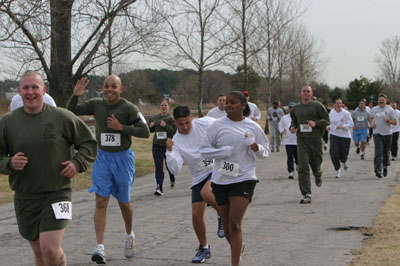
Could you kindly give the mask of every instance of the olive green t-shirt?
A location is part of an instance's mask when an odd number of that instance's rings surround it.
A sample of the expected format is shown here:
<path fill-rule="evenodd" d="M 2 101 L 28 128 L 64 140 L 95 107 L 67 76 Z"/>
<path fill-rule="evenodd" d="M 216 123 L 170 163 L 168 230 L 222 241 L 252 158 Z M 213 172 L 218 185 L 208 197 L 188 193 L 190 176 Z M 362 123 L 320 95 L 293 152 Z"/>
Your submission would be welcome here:
<path fill-rule="evenodd" d="M 329 115 L 324 107 L 320 102 L 316 101 L 312 101 L 307 104 L 300 103 L 295 105 L 290 113 L 292 120 L 291 125 L 297 129 L 297 134 L 296 134 L 298 138 L 313 139 L 323 138 L 322 137 L 325 131 L 326 126 L 330 124 Z M 308 120 L 315 121 L 316 125 L 314 128 L 308 127 Z"/>
<path fill-rule="evenodd" d="M 23 107 L 15 110 L 4 115 L 0 120 L 0 172 L 3 174 L 9 174 L 9 182 L 11 187 L 16 193 L 16 197 L 25 198 L 35 198 L 35 194 L 71 189 L 71 179 L 60 175 L 64 167 L 61 163 L 71 159 L 79 172 L 86 171 L 90 165 L 95 160 L 97 153 L 96 141 L 91 131 L 82 120 L 66 109 L 54 107 L 44 104 L 42 111 L 36 114 L 30 114 L 25 112 Z M 28 158 L 28 162 L 23 170 L 17 171 L 11 167 L 11 159 L 17 152 L 22 152 Z"/>
<path fill-rule="evenodd" d="M 101 98 L 94 98 L 78 104 L 78 96 L 73 95 L 69 100 L 67 104 L 68 109 L 77 115 L 94 115 L 96 122 L 96 138 L 98 143 L 98 147 L 103 150 L 109 152 L 120 152 L 131 148 L 132 141 L 131 140 L 131 136 L 144 138 L 148 138 L 150 134 L 145 120 L 136 105 L 131 103 L 125 99 L 121 98 L 117 104 L 113 105 L 108 105 L 105 99 Z M 112 117 L 113 114 L 123 126 L 122 132 L 107 127 L 107 118 Z"/>
<path fill-rule="evenodd" d="M 162 146 L 166 146 L 166 142 L 167 138 L 172 138 L 176 131 L 176 125 L 174 124 L 174 120 L 171 114 L 168 113 L 167 115 L 163 116 L 162 117 L 161 113 L 151 117 L 148 123 L 150 130 L 150 132 L 154 132 L 153 143 Z M 163 121 L 167 124 L 164 127 L 160 125 L 161 121 Z M 153 121 L 155 123 L 153 127 L 150 127 L 150 125 Z"/>

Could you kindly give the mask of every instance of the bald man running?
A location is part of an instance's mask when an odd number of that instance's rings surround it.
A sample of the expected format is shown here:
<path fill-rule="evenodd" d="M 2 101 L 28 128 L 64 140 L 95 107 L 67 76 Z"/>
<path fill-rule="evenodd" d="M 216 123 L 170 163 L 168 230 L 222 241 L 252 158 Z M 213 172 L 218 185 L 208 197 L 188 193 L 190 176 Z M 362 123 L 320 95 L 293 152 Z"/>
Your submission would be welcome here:
<path fill-rule="evenodd" d="M 93 115 L 96 120 L 96 137 L 98 144 L 98 155 L 93 167 L 92 176 L 92 185 L 88 192 L 95 192 L 96 196 L 96 206 L 94 216 L 94 223 L 97 241 L 97 245 L 92 255 L 92 260 L 100 264 L 105 264 L 106 260 L 104 248 L 104 236 L 106 225 L 106 213 L 110 195 L 112 195 L 118 200 L 125 226 L 126 232 L 126 237 L 124 241 L 124 257 L 129 258 L 134 257 L 135 247 L 135 240 L 133 230 L 133 207 L 130 201 L 130 194 L 135 175 L 134 153 L 131 147 L 132 142 L 130 137 L 148 138 L 150 134 L 145 120 L 137 106 L 120 97 L 124 88 L 121 84 L 121 80 L 118 76 L 112 75 L 105 79 L 102 89 L 105 98 L 94 98 L 78 104 L 78 97 L 87 94 L 86 87 L 90 81 L 85 78 L 83 78 L 77 82 L 72 96 L 67 105 L 68 109 L 72 111 L 77 115 Z"/>

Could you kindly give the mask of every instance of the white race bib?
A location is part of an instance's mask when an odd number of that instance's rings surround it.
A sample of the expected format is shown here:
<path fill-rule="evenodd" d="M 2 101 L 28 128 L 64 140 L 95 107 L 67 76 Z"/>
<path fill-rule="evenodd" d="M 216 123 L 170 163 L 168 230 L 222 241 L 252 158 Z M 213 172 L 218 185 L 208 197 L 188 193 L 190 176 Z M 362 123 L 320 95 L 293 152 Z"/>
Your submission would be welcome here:
<path fill-rule="evenodd" d="M 218 170 L 218 172 L 224 175 L 232 176 L 234 177 L 238 176 L 239 170 L 239 164 L 235 163 L 228 162 L 226 161 L 222 161 Z"/>
<path fill-rule="evenodd" d="M 278 117 L 272 117 L 273 122 L 274 121 L 277 121 L 278 119 Z"/>
<path fill-rule="evenodd" d="M 101 145 L 104 146 L 121 146 L 121 134 L 119 133 L 101 133 Z"/>
<path fill-rule="evenodd" d="M 167 132 L 163 131 L 164 132 L 156 132 L 156 135 L 157 139 L 161 140 L 162 139 L 167 139 Z"/>
<path fill-rule="evenodd" d="M 199 163 L 200 168 L 204 170 L 204 171 L 208 171 L 213 169 L 214 164 L 214 160 L 213 159 L 209 159 L 203 158 L 205 159 L 202 159 Z"/>
<path fill-rule="evenodd" d="M 308 124 L 300 124 L 300 132 L 312 132 L 312 127 Z"/>
<path fill-rule="evenodd" d="M 385 116 L 385 112 L 377 112 L 376 115 L 377 117 L 381 117 Z"/>
<path fill-rule="evenodd" d="M 364 121 L 364 116 L 358 116 L 357 119 L 357 121 L 362 122 L 360 121 Z"/>
<path fill-rule="evenodd" d="M 68 201 L 65 201 L 61 202 L 53 203 L 52 206 L 56 219 L 72 219 L 72 202 Z"/>

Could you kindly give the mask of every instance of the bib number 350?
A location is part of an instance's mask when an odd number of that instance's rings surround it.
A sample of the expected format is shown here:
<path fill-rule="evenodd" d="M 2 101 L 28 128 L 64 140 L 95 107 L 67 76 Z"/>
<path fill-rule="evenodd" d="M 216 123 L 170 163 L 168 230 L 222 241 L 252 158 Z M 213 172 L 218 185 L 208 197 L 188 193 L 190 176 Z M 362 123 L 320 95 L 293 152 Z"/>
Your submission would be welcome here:
<path fill-rule="evenodd" d="M 56 219 L 72 219 L 72 202 L 68 201 L 65 201 L 61 202 L 53 203 L 52 206 Z"/>
<path fill-rule="evenodd" d="M 235 163 L 233 163 L 226 161 L 222 161 L 218 170 L 219 173 L 230 176 L 234 176 L 234 177 L 238 176 L 239 170 L 239 164 Z"/>

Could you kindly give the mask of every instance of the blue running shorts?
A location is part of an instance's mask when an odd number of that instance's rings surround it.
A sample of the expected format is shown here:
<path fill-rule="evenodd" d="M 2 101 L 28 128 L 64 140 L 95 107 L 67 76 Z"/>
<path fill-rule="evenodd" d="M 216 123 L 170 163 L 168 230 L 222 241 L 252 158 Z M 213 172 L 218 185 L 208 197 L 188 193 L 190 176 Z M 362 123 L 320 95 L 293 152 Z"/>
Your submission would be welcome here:
<path fill-rule="evenodd" d="M 93 166 L 92 177 L 92 185 L 88 191 L 93 192 L 103 197 L 109 198 L 111 193 L 120 203 L 125 203 L 129 202 L 135 173 L 135 161 L 133 149 L 128 149 L 121 152 L 107 152 L 98 148 L 98 154 L 95 162 Z"/>
<path fill-rule="evenodd" d="M 356 143 L 360 141 L 362 142 L 366 142 L 368 134 L 368 128 L 364 128 L 366 129 L 357 129 L 353 130 L 353 141 Z"/>

